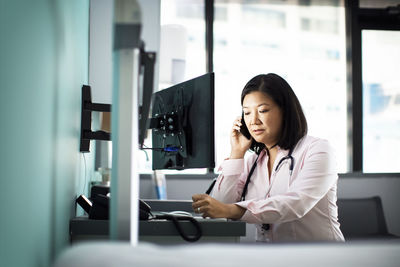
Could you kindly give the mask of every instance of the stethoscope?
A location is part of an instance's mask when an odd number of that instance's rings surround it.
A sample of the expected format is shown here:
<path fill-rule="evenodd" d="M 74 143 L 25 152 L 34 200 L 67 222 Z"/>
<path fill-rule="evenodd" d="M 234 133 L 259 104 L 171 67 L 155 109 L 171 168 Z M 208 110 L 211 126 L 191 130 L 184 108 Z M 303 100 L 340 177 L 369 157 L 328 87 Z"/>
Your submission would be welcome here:
<path fill-rule="evenodd" d="M 254 163 L 251 168 L 246 180 L 246 181 L 240 200 L 245 202 L 245 196 L 247 192 L 248 186 L 250 182 L 251 177 L 257 165 L 258 159 L 261 153 L 262 152 L 258 153 L 257 157 Z M 292 150 L 289 150 L 289 151 L 288 155 L 282 158 L 278 163 L 275 169 L 275 173 L 277 172 L 282 164 L 285 160 L 290 160 L 289 171 L 290 176 L 291 176 L 293 171 L 294 165 L 294 158 L 292 155 Z M 217 178 L 214 178 L 211 184 L 206 192 L 206 194 L 210 194 L 216 182 Z M 262 224 L 262 229 L 266 231 L 269 230 L 270 226 L 269 224 Z"/>
<path fill-rule="evenodd" d="M 248 187 L 250 180 L 251 177 L 257 165 L 258 159 L 261 153 L 259 153 L 254 163 L 251 168 L 246 180 L 246 181 L 241 197 L 241 201 L 245 201 L 245 196 L 247 192 Z M 286 160 L 290 160 L 289 171 L 290 176 L 291 176 L 293 171 L 294 165 L 294 159 L 292 155 L 292 150 L 289 150 L 289 151 L 288 155 L 282 158 L 278 163 L 275 169 L 275 173 L 278 171 L 282 163 Z M 269 230 L 270 226 L 269 224 L 263 224 L 262 227 L 262 229 L 266 231 Z"/>

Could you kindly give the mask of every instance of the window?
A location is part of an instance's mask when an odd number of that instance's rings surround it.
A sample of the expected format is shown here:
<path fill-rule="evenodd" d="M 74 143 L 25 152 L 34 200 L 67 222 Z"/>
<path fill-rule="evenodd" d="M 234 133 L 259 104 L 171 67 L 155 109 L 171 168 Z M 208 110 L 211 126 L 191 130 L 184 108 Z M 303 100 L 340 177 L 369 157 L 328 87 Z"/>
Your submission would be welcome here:
<path fill-rule="evenodd" d="M 184 81 L 197 77 L 206 73 L 205 33 L 205 10 L 204 1 L 194 0 L 161 0 L 161 16 L 160 21 L 161 27 L 160 50 L 159 86 L 159 90 L 164 89 Z M 182 174 L 189 173 L 203 174 L 207 172 L 207 169 L 189 169 L 183 171 L 169 170 L 163 170 L 162 172 L 167 174 L 176 173 Z M 146 162 L 147 165 L 142 172 L 148 172 L 151 168 L 152 161 L 151 152 L 147 154 L 148 159 Z M 145 143 L 147 146 L 151 146 L 151 132 Z M 219 14 L 223 17 L 223 11 Z"/>
<path fill-rule="evenodd" d="M 334 1 L 335 5 L 320 5 L 306 6 L 291 2 L 271 1 L 262 0 L 256 1 L 237 1 L 215 0 L 215 9 L 227 10 L 225 20 L 214 20 L 214 67 L 216 83 L 216 125 L 216 153 L 217 166 L 230 154 L 229 134 L 233 120 L 241 114 L 240 97 L 241 91 L 247 81 L 257 74 L 273 72 L 278 74 L 285 78 L 291 85 L 302 105 L 309 124 L 309 134 L 328 139 L 335 149 L 340 172 L 347 172 L 346 91 L 346 65 L 345 42 L 344 9 L 342 1 Z"/>
<path fill-rule="evenodd" d="M 400 78 L 398 74 L 400 67 L 400 32 L 392 31 L 362 30 L 362 75 L 363 79 L 362 83 L 363 87 L 363 172 L 399 172 L 400 168 L 398 165 L 399 159 L 398 152 L 400 149 Z"/>
<path fill-rule="evenodd" d="M 159 89 L 163 89 L 192 78 L 202 75 L 206 73 L 205 38 L 205 27 L 204 2 L 196 0 L 161 0 L 161 30 L 160 53 L 160 80 Z"/>
<path fill-rule="evenodd" d="M 400 7 L 400 1 L 379 1 L 379 5 L 372 1 L 355 1 L 346 0 L 348 26 L 347 31 L 351 47 L 349 46 L 348 60 L 351 76 L 349 91 L 351 104 L 351 121 L 349 121 L 351 141 L 349 148 L 352 154 L 351 161 L 351 170 L 355 172 L 376 173 L 399 172 L 400 168 L 397 167 L 396 155 L 393 151 L 399 148 L 398 134 L 396 133 L 399 123 L 399 117 L 396 111 L 398 95 L 400 85 L 396 69 L 399 69 L 399 43 L 400 19 L 397 14 Z"/>
<path fill-rule="evenodd" d="M 217 167 L 230 153 L 229 134 L 233 120 L 241 114 L 240 95 L 242 88 L 249 79 L 258 74 L 274 72 L 285 78 L 291 85 L 300 100 L 309 124 L 309 134 L 328 139 L 335 149 L 339 172 L 396 172 L 396 152 L 400 147 L 400 121 L 399 117 L 400 93 L 400 79 L 396 79 L 400 60 L 398 49 L 400 42 L 398 21 L 394 6 L 399 5 L 399 0 L 370 1 L 360 0 L 359 4 L 350 0 L 291 0 L 285 1 L 265 0 L 238 1 L 234 0 L 214 0 L 213 43 L 212 60 L 216 81 L 215 102 L 216 160 Z M 180 78 L 186 80 L 206 72 L 206 61 L 204 7 L 206 1 L 188 0 L 161 0 L 162 24 L 179 25 L 186 28 L 186 37 L 184 64 L 178 59 L 173 63 L 176 70 L 184 69 L 185 76 Z M 357 27 L 349 32 L 349 40 L 353 51 L 348 46 L 350 69 L 346 68 L 346 43 L 345 10 L 344 4 L 350 12 L 349 20 Z M 161 81 L 160 88 L 169 86 L 173 81 L 170 77 L 168 82 Z M 353 79 L 348 87 L 346 69 Z M 381 8 L 385 15 L 375 8 Z"/>

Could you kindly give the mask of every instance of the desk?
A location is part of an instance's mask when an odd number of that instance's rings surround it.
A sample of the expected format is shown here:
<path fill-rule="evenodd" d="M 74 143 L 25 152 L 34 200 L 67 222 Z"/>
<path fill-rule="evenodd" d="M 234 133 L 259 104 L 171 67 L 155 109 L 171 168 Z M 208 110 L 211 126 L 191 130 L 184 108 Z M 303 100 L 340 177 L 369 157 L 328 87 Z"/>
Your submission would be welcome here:
<path fill-rule="evenodd" d="M 205 219 L 199 218 L 198 221 L 202 229 L 203 235 L 201 239 L 197 242 L 216 242 L 231 243 L 240 241 L 240 237 L 246 235 L 246 222 L 233 221 L 222 219 Z M 160 244 L 166 244 L 187 243 L 181 238 L 172 221 L 160 220 L 152 220 L 148 221 L 139 221 L 139 241 L 145 241 Z M 73 218 L 70 222 L 70 232 L 71 242 L 74 243 L 83 240 L 107 240 L 109 235 L 109 220 L 90 220 L 85 216 Z M 189 211 L 189 206 L 191 210 L 191 203 L 184 201 L 160 201 L 146 200 L 154 212 L 161 211 L 170 211 L 174 210 Z M 194 228 L 189 221 L 181 221 L 182 228 L 184 232 L 190 235 L 194 234 Z"/>

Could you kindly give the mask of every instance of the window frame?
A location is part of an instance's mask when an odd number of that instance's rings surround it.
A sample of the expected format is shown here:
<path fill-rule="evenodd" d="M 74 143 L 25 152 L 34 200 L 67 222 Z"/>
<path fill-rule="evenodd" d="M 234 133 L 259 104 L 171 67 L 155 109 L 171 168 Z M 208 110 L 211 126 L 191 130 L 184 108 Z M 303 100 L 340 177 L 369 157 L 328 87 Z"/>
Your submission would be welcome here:
<path fill-rule="evenodd" d="M 348 150 L 350 152 L 348 165 L 350 173 L 363 173 L 363 104 L 362 71 L 362 30 L 400 30 L 400 19 L 395 17 L 399 14 L 389 14 L 390 8 L 360 8 L 359 0 L 345 0 L 346 40 L 347 51 L 346 55 L 347 67 L 347 96 L 348 106 L 347 110 Z M 400 173 L 395 173 L 399 177 Z M 381 173 L 386 175 L 387 173 Z"/>
<path fill-rule="evenodd" d="M 381 176 L 400 177 L 400 173 L 363 173 L 363 107 L 362 102 L 363 98 L 362 85 L 362 51 L 361 34 L 362 30 L 400 30 L 400 18 L 396 12 L 388 13 L 394 9 L 384 8 L 360 8 L 359 0 L 344 0 L 346 36 L 347 90 L 347 123 L 348 143 L 347 150 L 349 151 L 348 166 L 348 171 L 340 176 L 343 177 L 353 177 L 348 174 L 362 174 L 371 177 Z M 214 18 L 215 0 L 203 0 L 205 3 L 206 45 L 206 68 L 207 72 L 213 72 L 213 40 L 214 30 L 213 26 Z M 214 169 L 210 168 L 207 173 L 214 173 Z M 400 5 L 397 5 L 397 12 L 400 8 Z"/>

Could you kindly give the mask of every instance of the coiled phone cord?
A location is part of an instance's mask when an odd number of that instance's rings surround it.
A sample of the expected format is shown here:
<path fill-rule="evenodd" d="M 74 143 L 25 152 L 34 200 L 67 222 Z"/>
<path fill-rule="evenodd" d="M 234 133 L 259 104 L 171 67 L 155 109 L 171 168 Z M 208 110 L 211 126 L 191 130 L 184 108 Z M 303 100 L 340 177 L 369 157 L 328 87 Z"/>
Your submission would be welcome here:
<path fill-rule="evenodd" d="M 157 215 L 153 218 L 156 219 L 160 219 L 171 220 L 175 226 L 178 232 L 183 239 L 189 242 L 194 242 L 199 240 L 202 236 L 202 229 L 198 221 L 194 218 L 190 216 L 178 216 L 169 214 L 165 214 L 163 215 Z M 192 236 L 190 236 L 186 233 L 184 231 L 180 222 L 181 221 L 188 221 L 192 223 L 196 230 L 195 234 Z"/>

